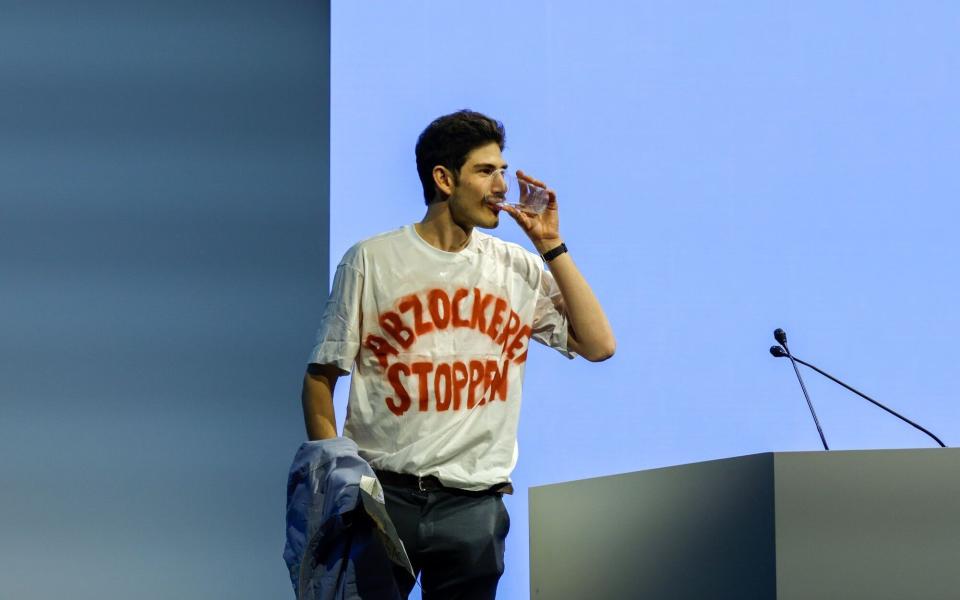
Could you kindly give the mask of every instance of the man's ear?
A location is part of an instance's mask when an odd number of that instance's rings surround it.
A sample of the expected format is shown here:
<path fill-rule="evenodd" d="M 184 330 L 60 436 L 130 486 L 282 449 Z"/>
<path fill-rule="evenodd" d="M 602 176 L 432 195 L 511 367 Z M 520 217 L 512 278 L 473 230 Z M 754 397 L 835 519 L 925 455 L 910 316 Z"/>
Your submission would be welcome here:
<path fill-rule="evenodd" d="M 444 198 L 449 197 L 452 193 L 455 185 L 455 181 L 453 173 L 445 167 L 439 165 L 434 167 L 432 172 L 434 183 L 437 189 Z"/>

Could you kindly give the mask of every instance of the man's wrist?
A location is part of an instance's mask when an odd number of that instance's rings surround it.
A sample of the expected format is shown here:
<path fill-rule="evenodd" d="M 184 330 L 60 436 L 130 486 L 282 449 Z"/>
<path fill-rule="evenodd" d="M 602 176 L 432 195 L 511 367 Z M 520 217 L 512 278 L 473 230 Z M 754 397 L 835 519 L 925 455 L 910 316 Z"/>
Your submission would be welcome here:
<path fill-rule="evenodd" d="M 541 256 L 559 247 L 564 244 L 563 239 L 553 239 L 548 241 L 534 243 L 534 247 Z"/>
<path fill-rule="evenodd" d="M 561 244 L 548 251 L 541 254 L 541 257 L 545 263 L 550 263 L 554 260 L 568 251 L 567 247 L 565 243 L 561 243 Z"/>

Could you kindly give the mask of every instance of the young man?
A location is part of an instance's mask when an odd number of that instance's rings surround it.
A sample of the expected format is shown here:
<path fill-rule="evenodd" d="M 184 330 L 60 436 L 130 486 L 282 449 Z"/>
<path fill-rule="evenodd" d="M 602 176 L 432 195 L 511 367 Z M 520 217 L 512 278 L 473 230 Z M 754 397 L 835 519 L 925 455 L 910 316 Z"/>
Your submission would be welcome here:
<path fill-rule="evenodd" d="M 532 337 L 571 358 L 578 354 L 592 361 L 602 361 L 614 354 L 615 339 L 601 306 L 565 247 L 559 229 L 559 211 L 555 193 L 548 189 L 549 205 L 540 216 L 497 205 L 505 195 L 504 128 L 499 122 L 466 109 L 437 119 L 422 132 L 416 147 L 416 160 L 428 211 L 421 222 L 362 241 L 349 250 L 339 264 L 305 379 L 302 400 L 309 439 L 337 437 L 332 395 L 338 376 L 353 372 L 344 435 L 354 440 L 384 487 L 387 508 L 417 572 L 421 572 L 425 598 L 493 598 L 503 569 L 504 541 L 510 524 L 501 496 L 512 491 L 509 477 L 517 458 L 516 434 L 527 345 Z M 520 247 L 476 230 L 496 228 L 501 210 L 508 212 L 525 233 L 542 258 Z M 404 597 L 416 582 L 399 569 L 396 578 Z M 519 179 L 545 188 L 542 183 L 518 171 Z"/>

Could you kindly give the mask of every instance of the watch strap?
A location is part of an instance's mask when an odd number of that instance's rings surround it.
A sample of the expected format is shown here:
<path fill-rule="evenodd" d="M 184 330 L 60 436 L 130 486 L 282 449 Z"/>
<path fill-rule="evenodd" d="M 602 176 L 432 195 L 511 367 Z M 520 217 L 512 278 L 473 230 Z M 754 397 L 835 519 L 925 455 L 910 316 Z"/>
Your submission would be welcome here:
<path fill-rule="evenodd" d="M 560 245 L 541 255 L 544 262 L 548 263 L 559 256 L 569 251 L 565 243 L 561 243 Z"/>

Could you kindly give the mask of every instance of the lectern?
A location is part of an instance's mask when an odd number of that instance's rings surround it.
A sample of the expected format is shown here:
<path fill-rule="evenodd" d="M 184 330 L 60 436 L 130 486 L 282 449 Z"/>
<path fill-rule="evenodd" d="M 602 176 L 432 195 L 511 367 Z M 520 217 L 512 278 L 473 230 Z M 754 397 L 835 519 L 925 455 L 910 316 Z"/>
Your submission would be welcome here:
<path fill-rule="evenodd" d="M 552 600 L 657 599 L 899 600 L 960 599 L 960 449 L 936 449 L 765 453 L 531 488 L 529 493 L 531 598 Z"/>

